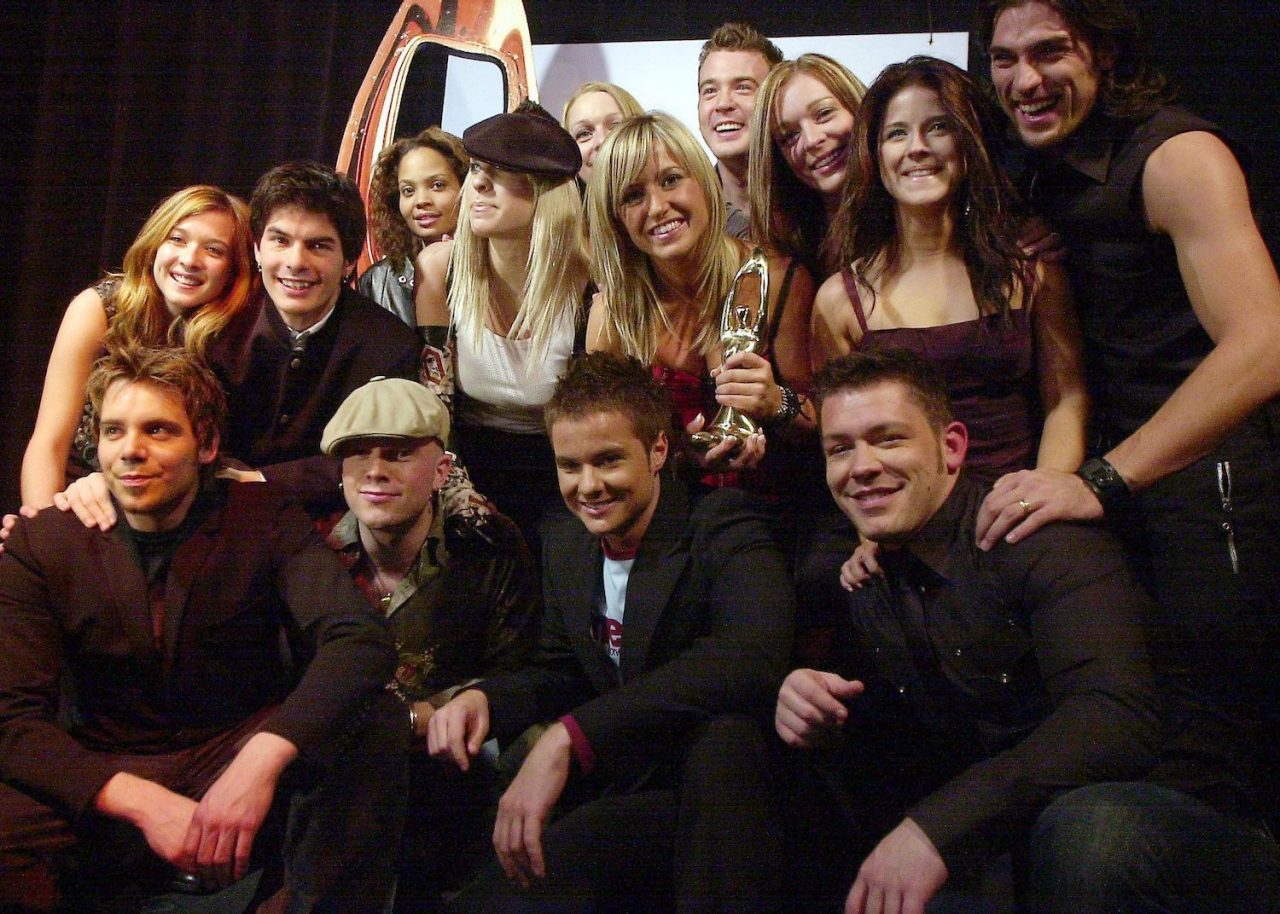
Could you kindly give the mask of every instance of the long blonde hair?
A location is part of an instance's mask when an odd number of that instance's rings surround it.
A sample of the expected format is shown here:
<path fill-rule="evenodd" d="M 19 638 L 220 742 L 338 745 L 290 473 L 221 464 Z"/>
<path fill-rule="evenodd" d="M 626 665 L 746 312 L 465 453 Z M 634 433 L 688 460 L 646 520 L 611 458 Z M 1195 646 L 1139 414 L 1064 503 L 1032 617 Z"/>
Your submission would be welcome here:
<path fill-rule="evenodd" d="M 122 273 L 107 275 L 119 283 L 114 295 L 116 313 L 104 341 L 110 347 L 131 343 L 151 347 L 180 344 L 198 356 L 202 356 L 210 342 L 249 302 L 254 283 L 250 252 L 252 240 L 250 210 L 243 200 L 214 186 L 194 185 L 178 191 L 160 203 L 149 217 L 125 255 Z M 188 218 L 207 212 L 224 212 L 232 218 L 235 227 L 231 244 L 232 270 L 224 294 L 198 308 L 194 313 L 175 318 L 167 307 L 152 273 L 157 251 L 178 224 Z"/>
<path fill-rule="evenodd" d="M 590 274 L 581 241 L 583 235 L 580 197 L 572 180 L 525 175 L 533 184 L 535 199 L 526 276 L 519 307 L 508 336 L 514 339 L 528 336 L 531 341 L 531 357 L 526 364 L 532 369 L 548 351 L 553 333 L 567 309 L 571 311 L 580 307 L 582 294 Z M 448 302 L 451 320 L 458 332 L 478 347 L 491 314 L 489 287 L 490 270 L 488 242 L 472 233 L 469 216 L 470 182 L 464 183 L 461 212 L 450 256 Z"/>
<path fill-rule="evenodd" d="M 624 352 L 648 364 L 654 360 L 663 329 L 670 329 L 662 309 L 652 262 L 633 243 L 620 217 L 622 195 L 651 161 L 661 145 L 690 176 L 706 197 L 709 220 L 707 230 L 697 241 L 695 252 L 698 271 L 695 281 L 699 331 L 692 344 L 700 354 L 708 354 L 720 343 L 719 310 L 740 263 L 737 244 L 725 234 L 726 212 L 720 184 L 704 152 L 686 126 L 665 112 L 653 112 L 623 121 L 605 141 L 597 155 L 588 186 L 587 205 L 590 248 L 593 253 L 595 273 L 605 300 L 604 334 L 617 336 Z"/>
<path fill-rule="evenodd" d="M 829 229 L 824 196 L 798 179 L 778 149 L 775 134 L 779 123 L 778 98 L 786 83 L 796 74 L 803 73 L 816 79 L 828 88 L 835 100 L 855 116 L 867 90 L 858 78 L 838 61 L 819 53 L 807 53 L 774 66 L 759 88 L 751 121 L 748 180 L 752 237 L 759 243 L 778 253 L 798 258 L 818 274 L 832 273 L 837 266 L 821 263 L 819 253 Z"/>

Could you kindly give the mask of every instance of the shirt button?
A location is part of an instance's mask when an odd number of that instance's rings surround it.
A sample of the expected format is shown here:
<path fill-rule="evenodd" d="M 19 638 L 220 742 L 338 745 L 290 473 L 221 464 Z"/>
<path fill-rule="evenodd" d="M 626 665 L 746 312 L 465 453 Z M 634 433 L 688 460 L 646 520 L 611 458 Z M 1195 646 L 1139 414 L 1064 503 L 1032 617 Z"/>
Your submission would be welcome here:
<path fill-rule="evenodd" d="M 299 357 L 294 357 L 289 364 L 291 369 L 299 369 L 302 365 L 302 359 Z"/>
<path fill-rule="evenodd" d="M 999 674 L 998 679 L 1001 684 L 1007 684 L 1010 682 L 1010 678 L 1009 673 L 1003 672 Z"/>
<path fill-rule="evenodd" d="M 958 648 L 957 647 L 954 651 L 954 655 L 959 658 L 962 654 L 962 649 Z"/>
<path fill-rule="evenodd" d="M 291 415 L 287 414 L 282 414 L 279 418 L 279 424 L 283 425 L 287 425 L 291 420 Z"/>
<path fill-rule="evenodd" d="M 897 690 L 900 695 L 905 694 L 906 689 L 905 688 L 900 686 Z"/>

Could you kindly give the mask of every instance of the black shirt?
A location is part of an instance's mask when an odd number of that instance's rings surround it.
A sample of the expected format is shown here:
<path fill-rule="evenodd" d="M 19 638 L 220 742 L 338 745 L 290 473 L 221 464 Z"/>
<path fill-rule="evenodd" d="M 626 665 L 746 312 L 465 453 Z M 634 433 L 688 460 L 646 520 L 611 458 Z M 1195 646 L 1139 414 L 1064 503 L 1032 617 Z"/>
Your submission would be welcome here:
<path fill-rule="evenodd" d="M 1036 815 L 1060 791 L 1087 783 L 1136 777 L 1152 764 L 1158 728 L 1156 701 L 1141 624 L 1149 600 L 1130 578 L 1120 547 L 1100 528 L 1079 524 L 1054 523 L 1018 544 L 999 543 L 990 553 L 978 550 L 973 529 L 986 488 L 962 476 L 946 502 L 909 546 L 880 553 L 886 575 L 843 597 L 841 676 L 863 679 L 868 691 L 855 700 L 844 734 L 880 756 L 870 775 L 891 783 L 903 806 L 897 811 L 916 820 L 951 867 L 962 848 L 992 839 Z"/>

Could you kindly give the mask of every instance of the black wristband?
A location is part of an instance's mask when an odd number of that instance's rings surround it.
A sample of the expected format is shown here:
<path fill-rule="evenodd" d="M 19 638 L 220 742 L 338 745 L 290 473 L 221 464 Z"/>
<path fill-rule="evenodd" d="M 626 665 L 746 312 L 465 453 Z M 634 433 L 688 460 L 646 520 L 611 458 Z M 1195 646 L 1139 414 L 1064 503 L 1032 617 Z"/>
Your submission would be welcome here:
<path fill-rule="evenodd" d="M 789 423 L 794 420 L 801 410 L 801 402 L 799 396 L 790 388 L 784 385 L 778 385 L 781 393 L 781 403 L 777 413 L 762 422 L 768 427 L 778 427 Z"/>
<path fill-rule="evenodd" d="M 1131 493 L 1128 484 L 1114 467 L 1105 458 L 1093 458 L 1085 462 L 1075 473 L 1094 493 L 1102 506 L 1105 514 L 1113 506 L 1126 500 Z"/>

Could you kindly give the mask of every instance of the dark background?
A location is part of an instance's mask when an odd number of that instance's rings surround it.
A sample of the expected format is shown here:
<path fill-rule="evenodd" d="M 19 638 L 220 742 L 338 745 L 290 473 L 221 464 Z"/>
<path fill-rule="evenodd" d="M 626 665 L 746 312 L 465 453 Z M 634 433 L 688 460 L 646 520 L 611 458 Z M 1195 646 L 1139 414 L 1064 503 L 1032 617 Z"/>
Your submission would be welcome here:
<path fill-rule="evenodd" d="M 0 382 L 0 510 L 17 507 L 19 463 L 34 420 L 48 352 L 67 301 L 106 270 L 118 268 L 128 245 L 154 205 L 173 190 L 191 183 L 214 183 L 247 197 L 258 175 L 292 157 L 334 162 L 354 95 L 399 4 L 396 0 L 319 0 L 251 3 L 240 0 L 128 0 L 119 3 L 54 1 L 0 11 Z M 1223 4 L 1214 0 L 1167 3 L 1137 2 L 1161 65 L 1182 86 L 1185 103 L 1225 126 L 1254 152 L 1253 188 L 1260 220 L 1274 256 L 1280 248 L 1280 132 L 1277 125 L 1277 20 L 1271 4 Z M 533 44 L 703 38 L 725 18 L 744 18 L 772 36 L 969 30 L 973 3 L 920 0 L 877 2 L 744 0 L 728 3 L 663 0 L 525 0 Z"/>

